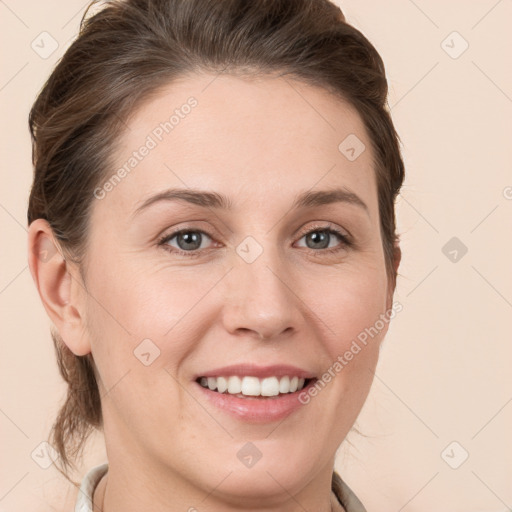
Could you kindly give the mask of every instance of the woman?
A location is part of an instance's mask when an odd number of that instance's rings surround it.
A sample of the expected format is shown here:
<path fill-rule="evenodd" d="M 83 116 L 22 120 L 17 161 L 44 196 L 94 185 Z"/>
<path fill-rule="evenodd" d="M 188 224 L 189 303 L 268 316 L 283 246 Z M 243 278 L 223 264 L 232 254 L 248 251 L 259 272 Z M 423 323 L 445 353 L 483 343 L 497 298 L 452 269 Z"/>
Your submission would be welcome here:
<path fill-rule="evenodd" d="M 382 59 L 364 36 L 346 22 L 339 8 L 327 0 L 131 0 L 110 2 L 82 24 L 81 31 L 45 84 L 30 113 L 35 175 L 28 208 L 30 269 L 43 303 L 56 329 L 52 333 L 62 375 L 68 384 L 68 394 L 49 438 L 66 477 L 92 428 L 103 430 L 109 462 L 91 469 L 82 481 L 75 510 L 228 511 L 232 510 L 313 511 L 363 511 L 363 505 L 333 469 L 336 451 L 355 422 L 369 391 L 381 344 L 397 306 L 392 300 L 400 257 L 393 205 L 404 177 L 398 138 L 386 107 L 387 85 Z"/>

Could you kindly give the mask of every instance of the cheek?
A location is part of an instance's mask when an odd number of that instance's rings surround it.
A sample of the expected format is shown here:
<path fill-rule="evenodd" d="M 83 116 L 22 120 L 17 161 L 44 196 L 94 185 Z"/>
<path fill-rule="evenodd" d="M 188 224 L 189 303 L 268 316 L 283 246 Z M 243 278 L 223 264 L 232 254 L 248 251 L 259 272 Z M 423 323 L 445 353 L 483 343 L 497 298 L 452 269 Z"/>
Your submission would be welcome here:
<path fill-rule="evenodd" d="M 350 401 L 356 410 L 360 407 L 369 390 L 379 355 L 380 345 L 389 325 L 389 315 L 386 311 L 387 279 L 381 269 L 368 267 L 366 273 L 344 273 L 324 284 L 321 301 L 315 303 L 314 310 L 319 313 L 325 327 L 325 348 L 329 356 L 325 366 L 324 381 L 335 382 L 333 388 L 347 406 Z"/>
<path fill-rule="evenodd" d="M 91 281 L 91 299 L 88 306 L 88 328 L 95 360 L 100 376 L 100 393 L 109 397 L 105 411 L 111 422 L 116 423 L 120 417 L 127 423 L 155 424 L 157 420 L 169 425 L 176 423 L 176 415 L 173 411 L 180 410 L 183 394 L 175 377 L 176 370 L 194 346 L 195 335 L 185 321 L 186 313 L 197 300 L 196 296 L 199 291 L 180 286 L 180 279 L 174 279 L 172 288 L 163 280 L 150 272 L 132 273 L 125 274 L 120 264 L 114 273 L 97 273 Z M 130 274 L 130 279 L 118 278 Z"/>
<path fill-rule="evenodd" d="M 378 331 L 384 330 L 381 319 L 386 310 L 387 292 L 387 279 L 382 269 L 367 267 L 364 272 L 342 272 L 323 283 L 321 299 L 316 299 L 315 310 L 319 312 L 326 325 L 330 328 L 332 342 L 331 347 L 338 350 L 346 349 L 351 340 L 358 339 L 364 343 L 369 330 L 375 335 L 369 339 L 378 337 L 372 327 L 376 326 Z"/>
<path fill-rule="evenodd" d="M 94 292 L 94 314 L 98 313 L 107 326 L 116 327 L 136 338 L 145 338 L 153 336 L 159 338 L 166 333 L 172 331 L 200 299 L 204 289 L 208 287 L 208 281 L 200 280 L 189 270 L 167 271 L 157 268 L 139 265 L 119 259 L 114 271 L 109 271 L 104 267 L 91 276 L 90 287 Z M 102 304 L 98 312 L 98 303 Z"/>
<path fill-rule="evenodd" d="M 138 370 L 141 364 L 148 363 L 153 370 L 166 368 L 171 371 L 179 366 L 181 362 L 193 349 L 197 340 L 201 340 L 201 331 L 204 327 L 198 319 L 205 317 L 202 299 L 218 280 L 217 276 L 203 272 L 200 277 L 191 269 L 166 269 L 128 264 L 120 259 L 117 263 L 114 271 L 109 271 L 107 265 L 95 270 L 88 280 L 90 295 L 87 311 L 88 323 L 93 345 L 93 351 L 99 363 L 109 361 L 104 370 L 114 377 L 130 368 Z"/>

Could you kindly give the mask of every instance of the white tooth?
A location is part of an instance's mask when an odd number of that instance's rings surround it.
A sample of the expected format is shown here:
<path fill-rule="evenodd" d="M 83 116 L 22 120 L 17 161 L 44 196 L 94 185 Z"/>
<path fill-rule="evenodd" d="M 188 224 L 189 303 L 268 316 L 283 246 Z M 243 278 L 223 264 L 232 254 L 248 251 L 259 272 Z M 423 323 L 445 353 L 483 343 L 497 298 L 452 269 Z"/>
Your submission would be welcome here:
<path fill-rule="evenodd" d="M 281 378 L 279 384 L 279 392 L 282 393 L 288 393 L 290 390 L 290 378 L 287 376 L 285 376 Z"/>
<path fill-rule="evenodd" d="M 242 381 L 241 388 L 242 394 L 249 396 L 259 396 L 261 391 L 260 381 L 257 377 L 249 376 L 244 376 Z"/>
<path fill-rule="evenodd" d="M 268 378 L 264 378 L 261 383 L 261 396 L 275 396 L 279 394 L 279 380 L 275 377 L 270 377 Z"/>
<path fill-rule="evenodd" d="M 217 380 L 217 391 L 220 393 L 224 393 L 228 387 L 227 379 L 223 377 L 218 377 Z"/>
<path fill-rule="evenodd" d="M 211 390 L 216 390 L 221 393 L 227 392 L 232 395 L 249 396 L 265 396 L 269 397 L 294 392 L 303 388 L 306 379 L 302 378 L 285 376 L 281 378 L 275 377 L 269 377 L 262 379 L 252 376 L 240 377 L 236 376 L 228 377 L 201 377 L 200 382 L 202 386 Z"/>
<path fill-rule="evenodd" d="M 228 392 L 231 394 L 236 394 L 241 393 L 241 379 L 237 376 L 232 376 L 228 378 Z"/>

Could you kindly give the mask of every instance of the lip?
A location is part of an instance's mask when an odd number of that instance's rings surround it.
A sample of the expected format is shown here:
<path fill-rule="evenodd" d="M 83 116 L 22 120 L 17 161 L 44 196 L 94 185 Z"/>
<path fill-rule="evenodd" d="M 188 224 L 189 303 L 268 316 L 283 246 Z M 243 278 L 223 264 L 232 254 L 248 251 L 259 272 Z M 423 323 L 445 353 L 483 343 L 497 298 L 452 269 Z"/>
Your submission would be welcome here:
<path fill-rule="evenodd" d="M 201 386 L 198 382 L 194 381 L 193 385 L 197 387 L 202 396 L 222 411 L 239 420 L 250 423 L 272 423 L 283 419 L 300 409 L 304 404 L 299 401 L 299 395 L 305 392 L 317 382 L 317 378 L 313 378 L 302 390 L 273 397 L 256 397 L 240 398 L 234 395 L 230 395 L 226 393 L 220 393 Z M 209 376 L 216 376 L 211 371 Z"/>
<path fill-rule="evenodd" d="M 296 376 L 300 378 L 309 379 L 317 378 L 315 374 L 295 366 L 278 364 L 278 365 L 259 366 L 254 364 L 239 363 L 211 370 L 198 374 L 193 377 L 193 381 L 201 377 L 240 376 L 238 377 L 251 376 L 262 378 L 274 376 L 279 377 L 289 376 L 292 377 Z"/>

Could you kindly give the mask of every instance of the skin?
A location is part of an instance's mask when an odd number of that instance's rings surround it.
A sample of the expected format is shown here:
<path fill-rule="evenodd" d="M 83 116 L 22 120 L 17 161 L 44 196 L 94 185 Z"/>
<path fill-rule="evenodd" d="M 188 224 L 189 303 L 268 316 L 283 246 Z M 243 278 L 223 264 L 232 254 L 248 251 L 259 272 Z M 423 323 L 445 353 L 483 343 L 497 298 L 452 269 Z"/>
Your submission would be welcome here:
<path fill-rule="evenodd" d="M 162 90 L 133 114 L 114 154 L 119 168 L 155 128 L 192 95 L 199 103 L 103 200 L 94 199 L 82 282 L 77 265 L 63 258 L 61 249 L 46 263 L 34 256 L 43 244 L 55 243 L 49 226 L 42 218 L 33 222 L 29 228 L 30 268 L 46 310 L 70 350 L 79 356 L 92 352 L 97 368 L 102 405 L 109 471 L 95 493 L 95 504 L 105 512 L 142 510 L 150 506 L 152 511 L 253 511 L 342 510 L 333 500 L 330 487 L 336 451 L 356 420 L 369 391 L 386 327 L 309 403 L 280 422 L 252 424 L 233 418 L 206 401 L 192 380 L 197 373 L 236 362 L 295 365 L 320 375 L 349 348 L 356 336 L 391 308 L 394 283 L 387 275 L 380 231 L 376 181 L 369 138 L 357 112 L 348 104 L 320 89 L 287 79 L 261 76 L 255 79 L 195 74 Z M 134 212 L 147 198 L 167 189 L 188 187 L 221 193 L 232 199 L 233 211 L 204 208 L 181 201 L 158 202 L 134 216 Z M 368 207 L 342 202 L 295 210 L 290 207 L 299 192 L 344 187 L 358 196 Z M 176 239 L 158 246 L 158 237 L 184 228 L 204 232 L 197 258 L 171 252 L 188 247 Z M 333 233 L 328 248 L 340 248 L 330 255 L 304 235 L 326 225 L 350 234 L 354 245 L 347 247 Z M 337 147 L 350 134 L 356 134 L 367 148 L 355 161 L 349 161 Z M 234 250 L 249 235 L 264 249 L 254 262 L 249 264 Z M 161 354 L 147 367 L 133 353 L 142 340 L 150 338 Z M 235 455 L 250 440 L 263 455 L 253 468 L 246 468 Z M 397 269 L 401 252 L 396 248 L 394 265 Z"/>

